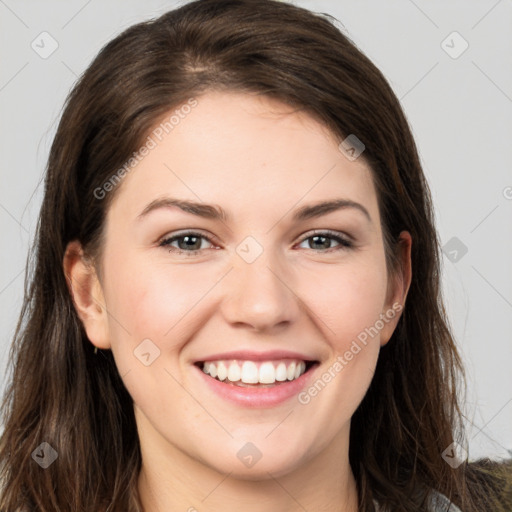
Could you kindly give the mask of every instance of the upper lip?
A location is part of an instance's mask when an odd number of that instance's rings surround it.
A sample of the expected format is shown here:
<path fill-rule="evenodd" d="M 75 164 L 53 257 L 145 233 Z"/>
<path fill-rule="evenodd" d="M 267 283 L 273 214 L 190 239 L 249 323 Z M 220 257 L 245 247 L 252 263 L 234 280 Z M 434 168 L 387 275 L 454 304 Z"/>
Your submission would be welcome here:
<path fill-rule="evenodd" d="M 237 360 L 260 361 L 267 361 L 283 359 L 296 359 L 306 361 L 316 361 L 317 359 L 301 353 L 285 350 L 274 350 L 263 352 L 259 352 L 247 350 L 237 350 L 228 352 L 218 353 L 206 356 L 201 359 L 196 360 L 195 363 L 220 360 Z"/>

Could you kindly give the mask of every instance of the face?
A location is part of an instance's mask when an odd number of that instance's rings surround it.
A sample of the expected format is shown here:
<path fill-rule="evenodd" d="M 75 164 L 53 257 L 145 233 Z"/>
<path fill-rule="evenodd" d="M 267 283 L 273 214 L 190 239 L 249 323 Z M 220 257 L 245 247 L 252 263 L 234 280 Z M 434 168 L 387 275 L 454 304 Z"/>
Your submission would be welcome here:
<path fill-rule="evenodd" d="M 339 148 L 335 138 L 314 119 L 273 100 L 237 93 L 210 92 L 197 98 L 197 105 L 186 112 L 168 133 L 152 132 L 153 146 L 124 178 L 106 217 L 106 241 L 102 262 L 103 277 L 95 292 L 107 311 L 83 317 L 88 336 L 95 345 L 112 350 L 120 374 L 133 399 L 140 438 L 156 454 L 184 457 L 225 474 L 229 472 L 248 479 L 283 475 L 323 456 L 329 447 L 347 448 L 350 419 L 370 385 L 381 346 L 388 341 L 398 320 L 406 290 L 388 280 L 376 193 L 370 170 L 361 157 L 351 161 Z"/>

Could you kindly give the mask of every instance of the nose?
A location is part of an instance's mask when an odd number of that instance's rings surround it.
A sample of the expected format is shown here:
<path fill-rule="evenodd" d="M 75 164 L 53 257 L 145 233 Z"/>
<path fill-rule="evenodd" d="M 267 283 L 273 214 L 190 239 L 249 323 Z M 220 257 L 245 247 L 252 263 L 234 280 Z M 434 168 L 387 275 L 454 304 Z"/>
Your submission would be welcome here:
<path fill-rule="evenodd" d="M 282 329 L 296 321 L 300 313 L 300 301 L 294 288 L 292 275 L 270 250 L 265 250 L 253 263 L 248 263 L 236 254 L 234 258 L 234 267 L 224 281 L 224 296 L 221 307 L 221 312 L 227 322 L 236 327 L 244 327 L 269 333 Z"/>

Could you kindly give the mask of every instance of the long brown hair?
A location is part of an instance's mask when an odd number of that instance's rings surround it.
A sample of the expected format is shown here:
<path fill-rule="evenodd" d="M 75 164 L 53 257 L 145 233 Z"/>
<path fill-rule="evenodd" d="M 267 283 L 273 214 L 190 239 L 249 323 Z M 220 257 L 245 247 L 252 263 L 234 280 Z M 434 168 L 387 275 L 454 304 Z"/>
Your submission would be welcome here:
<path fill-rule="evenodd" d="M 467 461 L 453 469 L 441 455 L 454 440 L 464 446 L 460 389 L 465 377 L 441 298 L 439 248 L 430 193 L 409 127 L 398 100 L 382 74 L 333 23 L 330 17 L 275 0 L 201 0 L 186 4 L 155 19 L 130 27 L 105 46 L 79 80 L 68 97 L 49 156 L 44 193 L 32 258 L 27 262 L 24 302 L 9 356 L 13 373 L 2 404 L 5 429 L 0 441 L 1 512 L 29 511 L 141 511 L 137 488 L 141 458 L 132 401 L 119 374 L 110 350 L 100 351 L 95 355 L 74 306 L 62 265 L 66 245 L 77 239 L 100 271 L 105 214 L 118 188 L 101 197 L 96 193 L 139 148 L 158 119 L 175 107 L 210 90 L 229 90 L 268 95 L 316 117 L 341 140 L 353 133 L 365 144 L 364 158 L 369 163 L 377 190 L 389 273 L 399 272 L 397 235 L 404 229 L 412 233 L 412 280 L 403 314 L 389 343 L 381 351 L 372 384 L 351 420 L 350 463 L 357 482 L 361 511 L 374 511 L 374 498 L 388 512 L 425 510 L 429 489 L 437 489 L 466 512 L 510 510 L 510 491 L 505 499 L 505 485 L 510 485 L 510 473 Z M 44 470 L 31 455 L 45 441 L 59 454 L 55 462 Z"/>

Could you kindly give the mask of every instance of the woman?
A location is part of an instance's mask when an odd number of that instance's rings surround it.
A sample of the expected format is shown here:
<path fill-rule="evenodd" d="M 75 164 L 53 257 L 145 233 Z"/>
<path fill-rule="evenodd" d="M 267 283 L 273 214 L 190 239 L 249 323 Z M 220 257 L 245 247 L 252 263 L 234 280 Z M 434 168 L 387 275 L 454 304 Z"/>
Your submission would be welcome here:
<path fill-rule="evenodd" d="M 35 269 L 12 346 L 13 378 L 4 400 L 5 430 L 0 443 L 1 511 L 133 511 L 328 510 L 337 511 L 510 510 L 509 472 L 466 462 L 457 450 L 464 444 L 457 387 L 463 369 L 445 316 L 440 294 L 438 245 L 430 195 L 410 130 L 395 95 L 377 68 L 324 17 L 294 6 L 269 0 L 203 0 L 187 4 L 154 20 L 133 26 L 114 39 L 100 53 L 69 95 L 51 150 L 38 232 Z"/>

